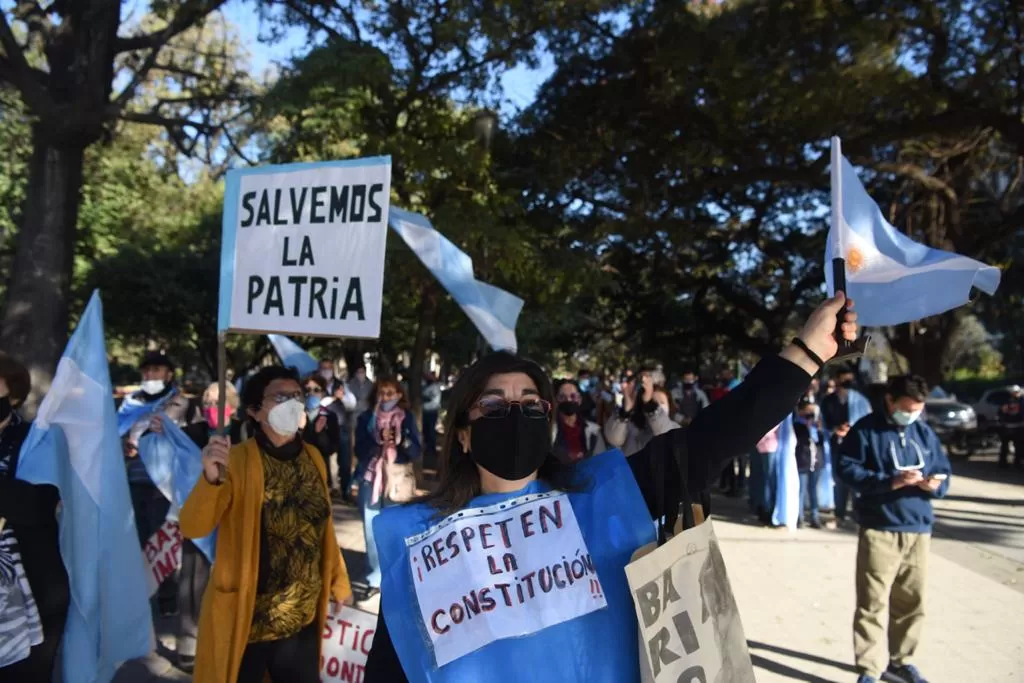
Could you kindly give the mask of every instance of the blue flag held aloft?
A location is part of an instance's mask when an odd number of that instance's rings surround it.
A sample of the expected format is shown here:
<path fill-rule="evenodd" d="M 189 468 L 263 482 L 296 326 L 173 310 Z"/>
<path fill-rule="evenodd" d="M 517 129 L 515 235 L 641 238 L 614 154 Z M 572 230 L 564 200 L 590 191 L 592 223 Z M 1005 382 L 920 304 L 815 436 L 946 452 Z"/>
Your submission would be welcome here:
<path fill-rule="evenodd" d="M 300 376 L 305 377 L 315 372 L 318 368 L 318 361 L 290 338 L 284 335 L 276 334 L 268 334 L 267 336 L 284 366 L 295 370 Z"/>
<path fill-rule="evenodd" d="M 832 224 L 828 235 L 825 258 L 826 281 L 829 295 L 835 294 L 831 265 L 834 258 L 845 259 L 848 296 L 855 300 L 859 323 L 864 326 L 887 326 L 905 323 L 940 314 L 969 302 L 972 288 L 977 288 L 992 296 L 1000 283 L 999 269 L 958 254 L 937 249 L 915 242 L 888 223 L 877 204 L 872 200 L 859 180 L 855 169 L 841 153 L 839 138 L 832 138 Z"/>
<path fill-rule="evenodd" d="M 155 642 L 142 552 L 139 543 L 124 465 L 105 349 L 101 300 L 95 291 L 59 363 L 51 388 L 44 399 L 20 454 L 17 477 L 31 483 L 56 485 L 62 502 L 59 537 L 60 551 L 70 579 L 71 601 L 62 644 L 62 663 L 64 683 L 105 683 L 112 679 L 120 662 L 144 656 L 153 649 Z"/>
<path fill-rule="evenodd" d="M 429 220 L 421 215 L 392 207 L 389 216 L 390 227 L 399 234 L 410 248 L 445 288 L 470 319 L 484 338 L 493 349 L 516 352 L 518 346 L 515 331 L 517 321 L 523 305 L 523 300 L 501 289 L 474 279 L 472 259 L 432 226 Z"/>

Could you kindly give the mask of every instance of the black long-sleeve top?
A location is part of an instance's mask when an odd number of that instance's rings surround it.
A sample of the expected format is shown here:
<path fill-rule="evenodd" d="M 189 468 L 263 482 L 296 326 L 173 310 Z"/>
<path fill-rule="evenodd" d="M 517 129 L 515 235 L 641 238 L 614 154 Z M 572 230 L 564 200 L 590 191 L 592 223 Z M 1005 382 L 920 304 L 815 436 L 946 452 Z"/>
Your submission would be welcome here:
<path fill-rule="evenodd" d="M 60 552 L 58 534 L 57 505 L 59 501 L 59 490 L 51 485 L 37 485 L 15 478 L 20 449 L 32 425 L 16 416 L 0 433 L 0 513 L 13 533 L 19 548 L 24 569 L 40 615 L 47 616 L 67 611 L 70 600 L 70 589 L 68 577 Z"/>
<path fill-rule="evenodd" d="M 762 360 L 736 388 L 701 411 L 688 427 L 674 430 L 654 438 L 640 451 L 627 459 L 653 519 L 666 517 L 666 527 L 672 529 L 680 506 L 689 526 L 693 522 L 690 502 L 700 501 L 727 461 L 751 451 L 762 437 L 783 420 L 809 385 L 811 377 L 800 367 L 778 356 L 771 356 Z M 365 670 L 364 683 L 402 683 L 408 681 L 388 633 L 382 610 Z"/>

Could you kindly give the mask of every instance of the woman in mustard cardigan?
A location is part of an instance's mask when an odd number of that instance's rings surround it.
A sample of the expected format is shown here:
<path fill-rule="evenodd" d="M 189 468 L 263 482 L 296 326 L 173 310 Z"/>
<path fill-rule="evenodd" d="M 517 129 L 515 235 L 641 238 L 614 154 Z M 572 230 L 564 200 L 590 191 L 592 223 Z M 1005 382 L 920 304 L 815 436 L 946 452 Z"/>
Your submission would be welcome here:
<path fill-rule="evenodd" d="M 196 683 L 262 683 L 267 675 L 275 683 L 319 683 L 319 648 L 330 597 L 346 603 L 352 596 L 346 568 L 336 541 L 323 459 L 314 447 L 304 444 L 299 433 L 305 414 L 302 389 L 295 374 L 284 367 L 267 367 L 249 379 L 243 398 L 248 416 L 256 426 L 255 437 L 232 448 L 225 437 L 213 437 L 203 452 L 204 473 L 180 512 L 180 529 L 187 538 L 200 538 L 218 530 L 216 557 L 201 609 L 194 677 Z M 221 465 L 225 468 L 223 481 L 219 483 Z"/>

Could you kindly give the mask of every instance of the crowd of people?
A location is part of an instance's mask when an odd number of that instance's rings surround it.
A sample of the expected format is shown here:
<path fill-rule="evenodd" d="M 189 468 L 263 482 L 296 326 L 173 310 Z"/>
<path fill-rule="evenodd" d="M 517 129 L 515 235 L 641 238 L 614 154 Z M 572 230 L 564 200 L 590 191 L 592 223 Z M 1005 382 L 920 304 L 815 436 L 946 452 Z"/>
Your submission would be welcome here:
<path fill-rule="evenodd" d="M 329 601 L 352 603 L 354 583 L 363 585 L 366 597 L 381 593 L 381 611 L 364 678 L 366 682 L 502 680 L 499 662 L 508 657 L 548 680 L 574 680 L 589 647 L 601 648 L 608 681 L 636 679 L 636 639 L 624 636 L 616 646 L 594 640 L 634 616 L 628 598 L 567 622 L 558 634 L 578 646 L 555 657 L 532 657 L 546 646 L 538 632 L 492 642 L 438 670 L 422 636 L 407 555 L 409 538 L 426 531 L 439 517 L 532 494 L 567 493 L 608 596 L 625 597 L 625 566 L 634 550 L 676 527 L 694 525 L 694 503 L 709 512 L 711 486 L 747 501 L 751 513 L 767 526 L 786 526 L 783 512 L 797 495 L 798 526 L 859 525 L 854 633 L 855 662 L 863 683 L 887 676 L 913 683 L 925 680 L 911 662 L 920 638 L 932 498 L 946 493 L 951 471 L 940 442 L 921 418 L 927 388 L 921 378 L 893 378 L 877 411 L 858 390 L 853 369 L 821 367 L 837 351 L 833 331 L 839 304 L 833 299 L 815 312 L 796 341 L 740 378 L 728 367 L 706 386 L 692 369 L 670 382 L 658 367 L 553 380 L 541 366 L 509 353 L 491 353 L 463 371 L 447 391 L 433 374 L 422 379 L 422 417 L 418 420 L 409 403 L 408 378 L 368 378 L 365 367 L 352 368 L 348 379 L 330 359 L 307 377 L 281 366 L 262 367 L 237 390 L 227 384 L 223 417 L 216 383 L 192 398 L 179 387 L 174 362 L 162 353 L 147 353 L 138 364 L 142 382 L 118 407 L 118 425 L 140 547 L 169 519 L 178 521 L 184 540 L 180 569 L 160 584 L 152 598 L 154 612 L 177 621 L 177 663 L 199 682 L 319 681 L 321 635 Z M 30 656 L 0 669 L 0 681 L 50 681 L 70 596 L 57 538 L 58 492 L 15 479 L 18 451 L 30 427 L 17 410 L 30 391 L 28 372 L 13 359 L 0 355 L 0 542 L 16 544 L 39 616 Z M 180 510 L 155 481 L 147 466 L 147 436 L 179 429 L 201 453 L 202 475 Z M 367 575 L 351 578 L 335 539 L 331 504 L 356 506 L 364 522 Z M 424 482 L 419 463 L 427 453 L 439 461 L 438 479 Z M 850 339 L 857 331 L 852 312 L 842 331 Z M 203 543 L 216 531 L 216 560 Z M 610 449 L 620 449 L 625 459 L 597 457 Z M 795 489 L 783 483 L 793 473 L 799 481 Z"/>

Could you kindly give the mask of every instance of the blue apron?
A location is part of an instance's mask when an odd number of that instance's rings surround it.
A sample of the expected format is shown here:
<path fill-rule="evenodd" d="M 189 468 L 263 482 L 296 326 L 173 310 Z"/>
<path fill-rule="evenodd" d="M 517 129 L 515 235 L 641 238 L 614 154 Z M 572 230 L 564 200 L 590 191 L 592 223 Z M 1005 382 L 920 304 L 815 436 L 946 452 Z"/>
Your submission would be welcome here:
<path fill-rule="evenodd" d="M 616 449 L 580 462 L 575 468 L 580 492 L 567 494 L 608 606 L 524 636 L 497 639 L 439 668 L 419 608 L 406 539 L 420 536 L 440 522 L 435 509 L 423 504 L 388 507 L 373 521 L 377 548 L 384 571 L 382 585 L 382 612 L 396 651 L 410 683 L 438 683 L 476 681 L 499 683 L 553 682 L 628 683 L 639 680 L 637 623 L 624 569 L 637 549 L 657 538 L 647 507 L 622 452 Z M 520 491 L 504 494 L 485 494 L 474 499 L 465 509 L 486 507 L 530 495 L 550 492 L 550 486 L 535 481 Z"/>

